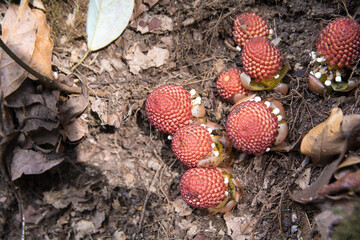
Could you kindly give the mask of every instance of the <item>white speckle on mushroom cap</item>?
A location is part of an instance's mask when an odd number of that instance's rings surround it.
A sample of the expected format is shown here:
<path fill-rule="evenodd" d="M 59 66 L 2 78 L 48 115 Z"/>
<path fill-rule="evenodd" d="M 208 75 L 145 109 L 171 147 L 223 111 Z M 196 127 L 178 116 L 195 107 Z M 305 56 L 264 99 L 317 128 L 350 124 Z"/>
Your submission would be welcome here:
<path fill-rule="evenodd" d="M 255 102 L 260 102 L 262 100 L 261 97 L 257 96 L 254 98 Z"/>
<path fill-rule="evenodd" d="M 264 104 L 268 107 L 270 107 L 271 103 L 269 101 L 265 101 Z"/>
<path fill-rule="evenodd" d="M 273 114 L 278 115 L 280 113 L 280 109 L 276 108 L 274 109 L 273 109 L 272 113 L 275 113 Z"/>
<path fill-rule="evenodd" d="M 315 51 L 313 51 L 309 54 L 313 60 L 316 59 L 317 55 Z"/>
<path fill-rule="evenodd" d="M 200 105 L 201 103 L 201 97 L 199 96 L 197 97 L 191 101 L 191 104 L 194 105 Z"/>
<path fill-rule="evenodd" d="M 322 74 L 321 72 L 316 72 L 315 75 L 316 78 L 319 79 L 321 78 Z"/>
<path fill-rule="evenodd" d="M 323 57 L 320 57 L 316 59 L 317 62 L 321 63 L 327 60 Z"/>

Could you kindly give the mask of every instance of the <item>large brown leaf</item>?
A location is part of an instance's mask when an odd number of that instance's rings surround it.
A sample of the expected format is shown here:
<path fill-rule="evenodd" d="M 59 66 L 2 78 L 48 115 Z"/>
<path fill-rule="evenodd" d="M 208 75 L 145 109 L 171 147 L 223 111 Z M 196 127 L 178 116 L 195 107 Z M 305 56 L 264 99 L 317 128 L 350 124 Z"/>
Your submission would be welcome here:
<path fill-rule="evenodd" d="M 15 54 L 26 63 L 29 63 L 34 51 L 35 47 L 36 17 L 27 4 L 23 4 L 20 8 L 12 4 L 6 12 L 2 25 L 2 39 Z M 20 86 L 27 76 L 29 74 L 15 62 L 0 48 L 0 76 L 1 82 L 0 87 L 3 92 L 4 98 L 12 93 Z"/>
<path fill-rule="evenodd" d="M 29 65 L 31 67 L 41 74 L 53 80 L 53 74 L 51 66 L 53 65 L 51 60 L 52 56 L 53 45 L 54 46 L 52 39 L 50 37 L 50 28 L 46 21 L 46 15 L 41 11 L 33 8 L 33 12 L 36 19 L 36 36 L 35 47 L 34 52 L 31 58 Z M 32 75 L 29 76 L 34 79 Z"/>
<path fill-rule="evenodd" d="M 304 137 L 301 143 L 301 153 L 310 156 L 314 162 L 322 164 L 331 162 L 333 160 L 342 152 L 343 148 L 348 142 L 347 138 L 349 134 L 353 134 L 352 131 L 355 126 L 360 123 L 360 114 L 355 114 L 343 116 L 342 110 L 338 108 L 333 108 L 331 114 L 327 120 L 310 130 L 308 134 Z M 358 144 L 358 142 L 352 142 L 352 144 Z"/>

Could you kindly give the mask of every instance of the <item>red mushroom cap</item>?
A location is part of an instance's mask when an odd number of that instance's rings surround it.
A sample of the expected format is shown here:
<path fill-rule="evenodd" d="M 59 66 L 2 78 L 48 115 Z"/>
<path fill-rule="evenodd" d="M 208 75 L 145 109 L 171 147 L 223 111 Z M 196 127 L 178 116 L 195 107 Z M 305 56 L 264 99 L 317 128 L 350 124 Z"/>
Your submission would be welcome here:
<path fill-rule="evenodd" d="M 205 208 L 214 207 L 218 206 L 221 202 L 226 197 L 225 192 L 227 189 L 224 178 L 221 171 L 215 168 L 191 168 L 185 172 L 181 178 L 179 187 L 183 200 L 193 207 L 198 208 Z"/>
<path fill-rule="evenodd" d="M 223 71 L 220 75 L 217 80 L 217 90 L 221 98 L 222 98 L 227 101 L 232 101 L 233 97 L 237 94 L 247 95 L 248 94 L 248 90 L 243 86 L 241 82 L 240 75 L 242 73 L 241 70 L 234 68 L 230 68 L 230 69 Z"/>
<path fill-rule="evenodd" d="M 346 17 L 337 19 L 329 23 L 320 33 L 317 40 L 316 44 L 317 52 L 325 57 L 333 66 L 337 65 L 340 67 L 346 66 L 350 66 L 354 65 L 360 56 L 360 25 L 354 20 Z"/>
<path fill-rule="evenodd" d="M 191 96 L 182 86 L 174 85 L 166 85 L 168 86 L 163 86 L 156 89 L 150 93 L 146 101 L 145 108 L 146 114 L 148 119 L 153 126 L 161 132 L 169 134 L 172 134 L 180 127 L 191 123 L 193 117 L 191 111 L 192 106 L 191 103 Z"/>
<path fill-rule="evenodd" d="M 244 13 L 240 15 L 239 15 L 234 22 L 233 31 L 233 39 L 236 44 L 241 47 L 244 47 L 245 43 L 250 39 L 254 38 L 255 37 L 266 37 L 269 33 L 269 28 L 265 21 L 258 15 L 254 13 Z"/>
<path fill-rule="evenodd" d="M 247 154 L 259 154 L 264 152 L 275 143 L 278 133 L 279 123 L 276 115 L 272 113 L 272 109 L 264 103 L 260 101 L 244 101 L 233 108 L 227 118 L 226 125 L 226 130 L 230 141 L 236 149 Z"/>
<path fill-rule="evenodd" d="M 277 47 L 273 43 L 262 37 L 257 37 L 248 41 L 244 47 L 242 54 L 243 69 L 246 74 L 252 78 L 257 82 L 261 81 L 265 78 L 270 79 L 276 75 L 284 66 L 284 61 L 282 55 Z"/>
<path fill-rule="evenodd" d="M 185 165 L 189 167 L 196 167 L 200 160 L 201 160 L 210 154 L 212 150 L 212 141 L 211 137 L 209 133 L 205 128 L 200 125 L 195 124 L 191 124 L 182 127 L 177 130 L 173 136 L 172 143 L 172 149 L 176 157 L 180 161 Z"/>

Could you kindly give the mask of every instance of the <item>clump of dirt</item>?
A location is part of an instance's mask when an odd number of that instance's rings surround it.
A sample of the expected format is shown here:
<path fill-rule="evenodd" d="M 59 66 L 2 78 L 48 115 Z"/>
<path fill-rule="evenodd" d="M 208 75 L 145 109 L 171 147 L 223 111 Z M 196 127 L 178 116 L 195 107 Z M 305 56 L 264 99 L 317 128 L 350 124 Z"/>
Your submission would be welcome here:
<path fill-rule="evenodd" d="M 261 92 L 259 96 L 279 99 L 284 104 L 289 128 L 288 143 L 295 143 L 312 128 L 327 119 L 333 106 L 341 108 L 345 114 L 359 113 L 359 87 L 347 93 L 337 93 L 327 96 L 319 96 L 309 91 L 306 72 L 310 60 L 309 53 L 314 50 L 316 37 L 320 30 L 332 20 L 341 16 L 354 15 L 360 5 L 354 1 L 319 1 L 311 0 L 304 2 L 294 0 L 272 1 L 170 1 L 162 0 L 131 23 L 119 39 L 101 51 L 91 54 L 77 70 L 82 76 L 88 78 L 90 89 L 101 94 L 90 97 L 90 105 L 80 118 L 89 125 L 89 134 L 82 143 L 65 145 L 66 155 L 64 163 L 52 170 L 38 176 L 24 176 L 16 183 L 17 189 L 11 189 L 2 175 L 0 183 L 2 191 L 0 195 L 0 238 L 17 239 L 23 235 L 21 222 L 25 222 L 25 237 L 32 238 L 86 239 L 91 238 L 135 239 L 246 239 L 312 238 L 319 237 L 314 218 L 319 211 L 314 205 L 301 205 L 292 201 L 288 195 L 299 188 L 298 177 L 304 168 L 309 166 L 309 159 L 297 151 L 285 152 L 271 152 L 258 156 L 250 156 L 242 162 L 240 152 L 235 152 L 236 158 L 233 168 L 234 174 L 240 181 L 243 187 L 243 194 L 240 202 L 230 214 L 209 216 L 202 210 L 193 209 L 182 202 L 178 186 L 181 175 L 187 170 L 174 157 L 167 137 L 152 128 L 146 118 L 144 107 L 147 95 L 155 88 L 168 84 L 182 84 L 188 89 L 195 88 L 202 96 L 209 120 L 224 126 L 230 105 L 220 100 L 216 88 L 216 79 L 220 72 L 231 67 L 242 67 L 241 53 L 234 50 L 232 39 L 232 24 L 237 14 L 244 12 L 254 12 L 262 16 L 275 32 L 275 37 L 280 39 L 278 47 L 291 67 L 283 81 L 289 84 L 289 93 L 284 96 L 274 92 Z M 54 30 L 54 37 L 58 46 L 54 51 L 58 65 L 67 69 L 86 52 L 85 27 L 87 1 L 73 1 L 60 2 L 46 1 L 49 21 Z M 141 51 L 143 59 L 155 47 L 168 50 L 169 55 L 160 66 L 155 64 L 139 70 L 137 75 L 133 73 L 135 53 Z M 137 30 L 142 18 L 148 15 L 167 22 L 173 27 L 163 31 L 142 33 Z M 311 166 L 311 180 L 315 179 L 321 171 L 321 167 Z M 68 19 L 72 18 L 71 14 L 75 15 L 73 24 L 64 28 L 60 27 Z M 22 198 L 21 204 L 17 204 L 15 193 Z M 21 214 L 25 215 L 25 220 L 21 220 Z"/>

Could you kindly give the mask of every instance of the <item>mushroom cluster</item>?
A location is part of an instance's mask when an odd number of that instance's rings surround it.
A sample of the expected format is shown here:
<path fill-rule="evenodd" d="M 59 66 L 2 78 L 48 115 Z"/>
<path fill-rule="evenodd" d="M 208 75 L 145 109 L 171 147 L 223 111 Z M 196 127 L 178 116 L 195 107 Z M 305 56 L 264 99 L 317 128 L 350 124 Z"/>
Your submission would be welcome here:
<path fill-rule="evenodd" d="M 229 212 L 241 198 L 241 184 L 233 175 L 231 167 L 234 161 L 233 148 L 244 154 L 253 155 L 260 155 L 269 151 L 276 145 L 283 143 L 288 133 L 285 110 L 279 100 L 273 99 L 263 99 L 252 92 L 274 90 L 284 95 L 288 93 L 288 85 L 281 82 L 290 67 L 277 47 L 268 38 L 272 36 L 272 31 L 261 17 L 253 13 L 245 13 L 238 16 L 234 22 L 233 31 L 233 40 L 241 52 L 242 69 L 230 68 L 221 72 L 216 81 L 217 91 L 222 100 L 233 104 L 228 114 L 225 128 L 214 122 L 207 122 L 205 108 L 202 104 L 202 98 L 194 89 L 187 91 L 184 87 L 176 85 L 170 85 L 159 87 L 149 94 L 145 107 L 147 117 L 152 126 L 169 136 L 173 153 L 178 160 L 188 168 L 181 178 L 179 188 L 184 201 L 195 208 L 207 209 L 211 214 Z M 317 51 L 312 53 L 313 61 L 313 69 L 309 74 L 309 88 L 323 93 L 330 86 L 335 90 L 348 90 L 353 86 L 351 76 L 344 82 L 342 79 L 344 68 L 352 69 L 360 60 L 360 25 L 350 18 L 341 18 L 330 23 L 320 34 L 316 43 Z"/>
<path fill-rule="evenodd" d="M 223 127 L 218 124 L 211 122 L 206 122 L 205 115 L 205 109 L 201 102 L 201 98 L 195 90 L 186 91 L 184 87 L 177 85 L 166 85 L 158 88 L 151 92 L 146 100 L 145 109 L 147 117 L 152 126 L 161 132 L 169 135 L 168 137 L 172 142 L 171 146 L 174 154 L 179 161 L 189 168 L 182 177 L 180 183 L 180 192 L 185 202 L 196 208 L 207 209 L 211 214 L 227 212 L 231 210 L 239 200 L 241 195 L 241 187 L 239 182 L 232 174 L 231 166 L 234 160 L 232 150 L 232 146 Z"/>
<path fill-rule="evenodd" d="M 311 59 L 309 77 L 309 87 L 313 92 L 321 94 L 336 91 L 344 92 L 349 91 L 359 85 L 360 81 L 354 77 L 352 73 L 360 58 L 360 24 L 351 18 L 343 17 L 330 22 L 319 34 L 316 43 L 316 51 L 310 53 Z"/>
<path fill-rule="evenodd" d="M 288 90 L 287 84 L 282 83 L 282 79 L 286 74 L 289 68 L 289 64 L 285 62 L 281 53 L 277 47 L 268 39 L 271 38 L 273 32 L 262 18 L 262 17 L 254 13 L 243 13 L 238 16 L 234 22 L 233 29 L 233 37 L 234 43 L 238 46 L 238 50 L 242 51 L 242 56 L 243 71 L 240 78 L 243 87 L 252 91 L 272 90 L 273 89 L 285 95 Z"/>

